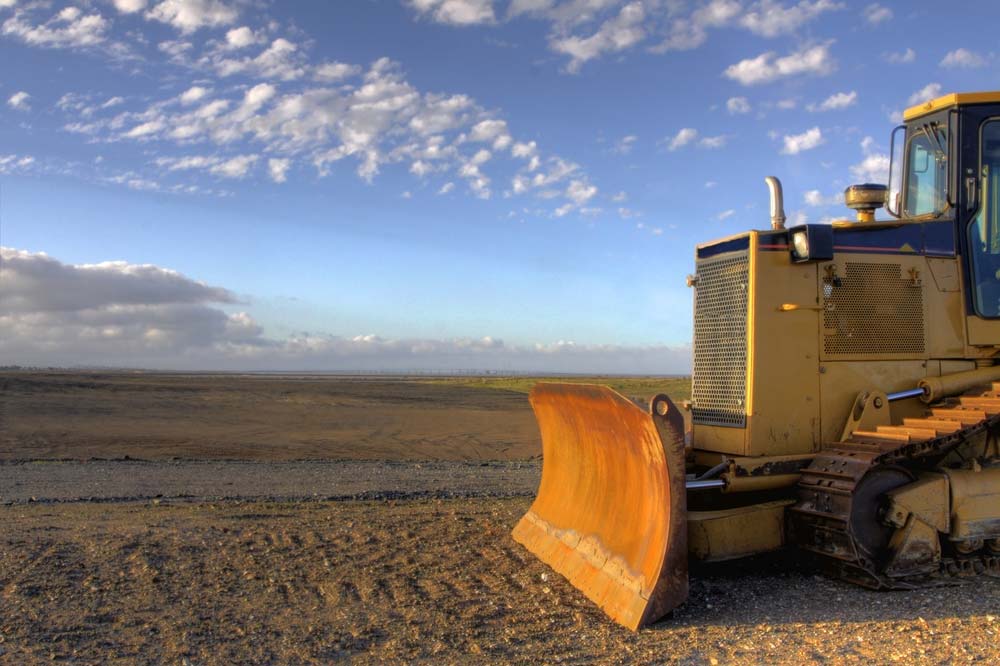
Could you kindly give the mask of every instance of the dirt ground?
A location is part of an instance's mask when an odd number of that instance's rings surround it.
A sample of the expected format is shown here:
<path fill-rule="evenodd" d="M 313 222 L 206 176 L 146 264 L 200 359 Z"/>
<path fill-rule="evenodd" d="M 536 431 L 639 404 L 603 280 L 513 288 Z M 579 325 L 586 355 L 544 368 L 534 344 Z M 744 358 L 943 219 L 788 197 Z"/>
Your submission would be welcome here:
<path fill-rule="evenodd" d="M 456 382 L 425 382 L 394 378 L 248 375 L 193 375 L 97 373 L 0 373 L 0 459 L 120 458 L 127 457 L 150 460 L 176 458 L 262 460 L 337 459 L 432 460 L 517 460 L 541 455 L 537 429 L 525 394 L 511 391 L 472 387 Z"/>
<path fill-rule="evenodd" d="M 690 600 L 669 619 L 636 635 L 612 624 L 580 594 L 508 538 L 509 530 L 530 501 L 525 498 L 384 502 L 27 504 L 2 507 L 0 541 L 0 663 L 158 664 L 497 663 L 534 664 L 618 664 L 999 663 L 1000 623 L 996 582 L 894 594 L 871 592 L 817 577 L 777 557 L 696 574 Z"/>
<path fill-rule="evenodd" d="M 793 552 L 693 570 L 690 600 L 662 622 L 635 635 L 615 625 L 579 593 L 509 538 L 509 531 L 528 506 L 539 476 L 535 427 L 523 393 L 439 383 L 434 389 L 399 379 L 270 378 L 207 376 L 21 375 L 0 376 L 0 664 L 327 664 L 332 663 L 525 664 L 1000 663 L 1000 581 L 983 577 L 954 586 L 898 593 L 876 593 L 816 575 Z"/>

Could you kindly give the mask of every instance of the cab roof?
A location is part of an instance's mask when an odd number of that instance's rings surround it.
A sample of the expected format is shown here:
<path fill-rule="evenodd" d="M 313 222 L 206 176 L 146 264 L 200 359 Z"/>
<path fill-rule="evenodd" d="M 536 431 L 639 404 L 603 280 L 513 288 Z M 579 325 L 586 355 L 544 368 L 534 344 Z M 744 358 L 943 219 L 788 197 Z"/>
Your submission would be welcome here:
<path fill-rule="evenodd" d="M 991 103 L 1000 103 L 1000 91 L 987 91 L 989 92 L 955 93 L 945 95 L 911 107 L 905 110 L 903 116 L 905 122 L 939 110 L 961 105 Z"/>

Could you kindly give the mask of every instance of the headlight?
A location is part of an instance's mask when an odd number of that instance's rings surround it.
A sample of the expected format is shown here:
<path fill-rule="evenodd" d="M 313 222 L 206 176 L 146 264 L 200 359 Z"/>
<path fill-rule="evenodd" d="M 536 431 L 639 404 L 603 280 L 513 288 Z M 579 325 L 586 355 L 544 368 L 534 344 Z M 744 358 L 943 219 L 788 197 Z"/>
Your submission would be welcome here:
<path fill-rule="evenodd" d="M 833 237 L 833 227 L 828 224 L 808 224 L 788 229 L 788 240 L 792 262 L 797 263 L 824 261 L 833 259 L 834 252 Z"/>
<path fill-rule="evenodd" d="M 795 260 L 805 260 L 809 258 L 809 240 L 807 232 L 804 229 L 793 232 L 792 237 L 792 249 Z"/>

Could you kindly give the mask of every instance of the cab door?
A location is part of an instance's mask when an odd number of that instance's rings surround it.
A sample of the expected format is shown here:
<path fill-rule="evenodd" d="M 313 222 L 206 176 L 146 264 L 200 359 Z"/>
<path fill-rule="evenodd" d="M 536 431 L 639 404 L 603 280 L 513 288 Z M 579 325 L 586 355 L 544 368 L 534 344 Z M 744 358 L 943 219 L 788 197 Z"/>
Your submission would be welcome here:
<path fill-rule="evenodd" d="M 1000 345 L 1000 106 L 986 105 L 964 108 L 961 114 L 959 178 L 957 204 L 958 235 L 963 260 L 964 287 L 968 345 L 975 347 Z"/>

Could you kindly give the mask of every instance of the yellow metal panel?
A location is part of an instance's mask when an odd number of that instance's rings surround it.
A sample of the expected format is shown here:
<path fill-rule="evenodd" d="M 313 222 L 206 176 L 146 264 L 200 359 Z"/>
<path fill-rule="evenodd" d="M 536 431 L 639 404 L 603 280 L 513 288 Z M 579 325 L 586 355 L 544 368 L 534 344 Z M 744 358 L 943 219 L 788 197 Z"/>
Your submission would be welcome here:
<path fill-rule="evenodd" d="M 692 511 L 688 513 L 688 542 L 690 556 L 703 561 L 724 561 L 781 548 L 784 544 L 784 518 L 785 508 L 796 500 L 782 500 L 767 503 L 716 511 Z"/>
<path fill-rule="evenodd" d="M 962 93 L 953 93 L 936 98 L 905 110 L 903 115 L 904 121 L 909 121 L 919 117 L 939 110 L 961 105 L 973 104 L 996 103 L 1000 102 L 1000 91 L 990 91 L 988 92 Z"/>
<path fill-rule="evenodd" d="M 864 361 L 828 361 L 823 363 L 820 378 L 822 401 L 822 442 L 834 442 L 838 440 L 859 391 L 875 389 L 888 393 L 916 387 L 918 381 L 927 375 L 924 362 L 919 360 L 868 360 Z M 901 423 L 903 417 L 917 418 L 923 415 L 923 403 L 918 400 L 903 400 L 891 404 L 891 419 L 893 423 Z"/>
<path fill-rule="evenodd" d="M 788 251 L 760 251 L 754 234 L 751 250 L 752 283 L 750 357 L 748 420 L 748 439 L 744 456 L 770 456 L 811 452 L 820 448 L 820 392 L 818 370 L 819 301 L 817 287 L 817 267 L 816 263 L 792 264 Z"/>
<path fill-rule="evenodd" d="M 965 325 L 964 304 L 961 287 L 959 258 L 925 258 L 925 268 L 917 267 L 924 286 L 925 330 L 926 340 L 926 354 L 929 358 L 946 359 L 959 359 L 965 357 Z"/>
<path fill-rule="evenodd" d="M 951 496 L 951 537 L 957 539 L 984 538 L 992 538 L 1000 536 L 1000 468 L 976 470 L 945 470 L 950 482 Z"/>
<path fill-rule="evenodd" d="M 737 455 L 743 455 L 746 448 L 746 438 L 747 430 L 743 428 L 738 428 L 709 425 L 693 424 L 693 446 L 700 450 Z"/>
<path fill-rule="evenodd" d="M 1000 345 L 1000 319 L 985 319 L 975 316 L 966 317 L 966 322 L 968 334 L 968 344 L 974 347 L 994 347 Z M 994 350 L 992 348 L 980 352 L 978 355 L 983 356 L 992 355 Z M 975 350 L 970 350 L 971 353 L 975 354 Z"/>

